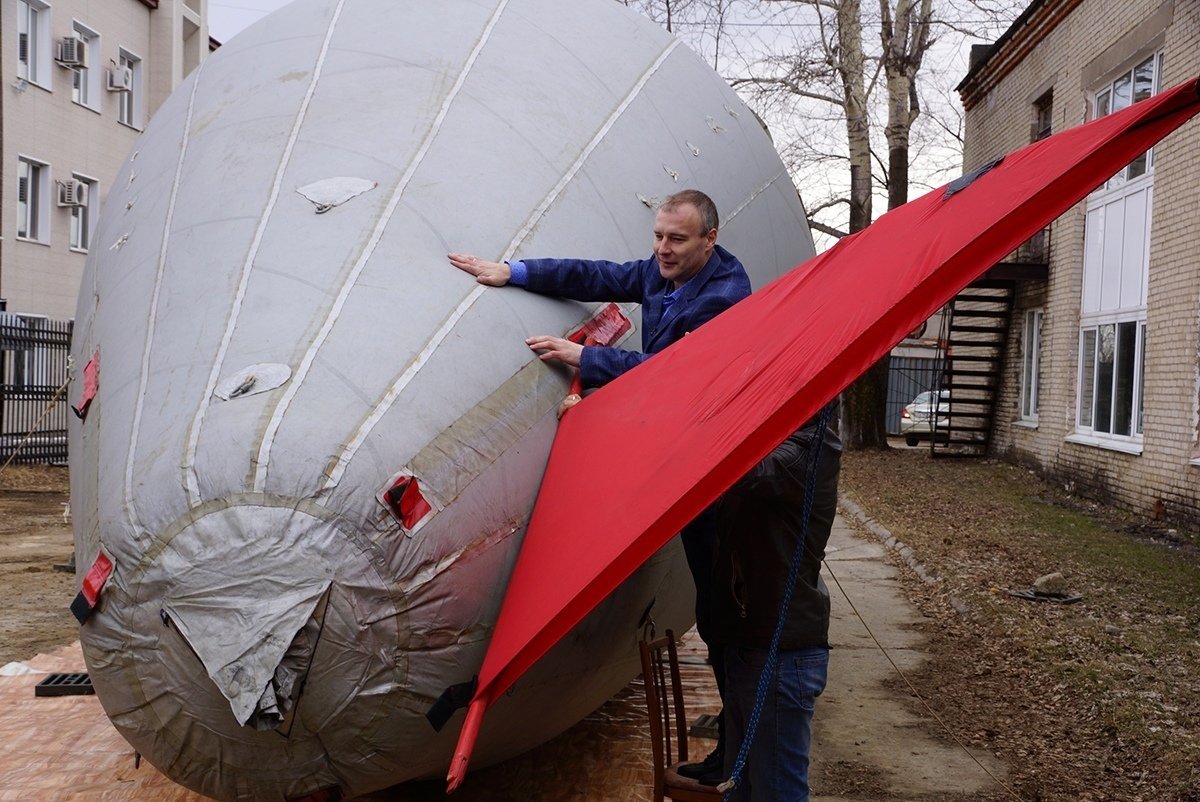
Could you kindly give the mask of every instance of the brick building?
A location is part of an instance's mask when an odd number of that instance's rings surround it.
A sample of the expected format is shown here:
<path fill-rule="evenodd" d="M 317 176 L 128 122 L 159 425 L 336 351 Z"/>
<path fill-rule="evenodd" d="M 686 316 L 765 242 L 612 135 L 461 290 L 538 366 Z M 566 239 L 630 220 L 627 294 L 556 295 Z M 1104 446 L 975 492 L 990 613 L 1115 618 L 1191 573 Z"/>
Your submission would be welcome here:
<path fill-rule="evenodd" d="M 1193 120 L 1058 219 L 1050 228 L 1044 277 L 1017 281 L 991 430 L 991 452 L 1031 465 L 1078 492 L 1144 512 L 1200 523 L 1200 227 L 1195 223 L 1200 207 L 1200 122 Z M 965 171 L 1045 135 L 1082 123 L 1200 74 L 1200 4 L 1191 0 L 1036 0 L 995 44 L 978 49 L 959 89 L 966 112 Z"/>
<path fill-rule="evenodd" d="M 74 318 L 79 283 L 88 249 L 112 245 L 92 241 L 95 220 L 110 184 L 148 119 L 169 94 L 210 52 L 205 0 L 1 0 L 0 5 L 0 296 L 9 311 L 26 317 Z"/>

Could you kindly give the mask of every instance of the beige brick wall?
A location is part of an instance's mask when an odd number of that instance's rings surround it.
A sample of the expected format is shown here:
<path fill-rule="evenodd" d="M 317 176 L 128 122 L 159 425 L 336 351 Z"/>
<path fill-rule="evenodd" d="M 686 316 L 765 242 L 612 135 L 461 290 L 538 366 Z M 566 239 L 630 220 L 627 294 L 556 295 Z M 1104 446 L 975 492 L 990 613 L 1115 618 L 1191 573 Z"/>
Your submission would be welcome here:
<path fill-rule="evenodd" d="M 1083 204 L 1077 205 L 1053 224 L 1050 275 L 1046 282 L 1029 282 L 1018 291 L 993 439 L 993 452 L 1036 466 L 1066 487 L 1149 513 L 1160 500 L 1168 517 L 1200 523 L 1200 467 L 1189 462 L 1200 455 L 1197 445 L 1200 327 L 1200 185 L 1195 168 L 1200 162 L 1200 121 L 1193 120 L 1157 147 L 1150 244 L 1143 452 L 1136 455 L 1065 441 L 1075 428 L 1084 226 Z M 1028 55 L 967 113 L 965 168 L 970 168 L 1028 143 L 1033 101 L 1051 86 L 1054 93 L 1053 128 L 1057 132 L 1083 121 L 1088 93 L 1101 81 L 1162 45 L 1165 55 L 1164 86 L 1171 87 L 1200 73 L 1200 4 L 1191 0 L 1083 0 L 1032 48 Z M 1044 307 L 1039 422 L 1035 429 L 1014 425 L 1018 417 L 1023 309 Z"/>
<path fill-rule="evenodd" d="M 4 182 L 0 216 L 0 297 L 7 299 L 9 311 L 73 319 L 86 254 L 69 248 L 70 211 L 50 200 L 48 220 L 49 236 L 46 244 L 17 239 L 17 160 L 22 155 L 50 164 L 49 187 L 53 193 L 55 180 L 69 180 L 74 172 L 98 180 L 100 199 L 92 207 L 96 215 L 122 162 L 127 157 L 140 131 L 118 122 L 118 93 L 106 91 L 102 77 L 95 111 L 72 101 L 72 71 L 51 62 L 41 85 L 29 83 L 17 90 L 16 1 L 4 0 L 0 5 L 0 85 L 5 93 L 3 109 L 3 149 L 0 153 L 0 181 Z M 117 56 L 120 47 L 142 58 L 143 82 L 142 126 L 184 75 L 183 35 L 189 19 L 195 34 L 208 41 L 205 0 L 163 0 L 155 11 L 137 0 L 57 0 L 50 5 L 50 42 L 72 34 L 75 20 L 101 35 L 99 51 L 92 47 L 89 66 L 102 72 Z M 91 249 L 107 247 L 113 243 L 92 242 Z"/>

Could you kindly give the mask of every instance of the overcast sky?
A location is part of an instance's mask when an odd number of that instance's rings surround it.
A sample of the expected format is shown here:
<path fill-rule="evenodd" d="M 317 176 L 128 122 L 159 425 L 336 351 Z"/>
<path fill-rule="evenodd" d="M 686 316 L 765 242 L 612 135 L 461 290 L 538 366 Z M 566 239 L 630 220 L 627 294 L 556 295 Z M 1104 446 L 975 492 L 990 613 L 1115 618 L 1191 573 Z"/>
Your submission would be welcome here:
<path fill-rule="evenodd" d="M 208 0 L 209 28 L 210 35 L 222 43 L 226 42 L 243 29 L 254 23 L 271 12 L 287 4 L 291 0 Z"/>

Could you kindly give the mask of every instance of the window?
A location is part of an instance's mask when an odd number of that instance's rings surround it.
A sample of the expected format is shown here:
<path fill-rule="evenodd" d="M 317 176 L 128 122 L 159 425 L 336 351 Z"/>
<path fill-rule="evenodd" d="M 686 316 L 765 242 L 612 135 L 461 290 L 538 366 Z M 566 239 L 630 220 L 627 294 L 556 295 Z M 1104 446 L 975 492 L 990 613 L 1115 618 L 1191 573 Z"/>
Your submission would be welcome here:
<path fill-rule="evenodd" d="M 1022 420 L 1033 422 L 1038 421 L 1038 406 L 1040 386 L 1040 370 L 1041 334 L 1043 310 L 1039 308 L 1026 310 L 1024 318 L 1024 326 L 1022 340 L 1022 358 L 1020 415 Z"/>
<path fill-rule="evenodd" d="M 95 211 L 99 204 L 98 191 L 98 183 L 95 179 L 75 173 L 72 178 L 86 187 L 86 193 L 81 203 L 70 207 L 70 249 L 78 251 L 88 251 L 95 219 Z"/>
<path fill-rule="evenodd" d="M 1082 298 L 1081 303 L 1079 385 L 1076 430 L 1087 442 L 1121 448 L 1122 444 L 1139 443 L 1143 433 L 1142 400 L 1146 338 L 1146 309 L 1153 186 L 1153 152 L 1146 152 L 1130 163 L 1089 197 L 1086 206 Z M 1158 91 L 1163 61 L 1161 52 L 1146 57 L 1102 87 L 1094 94 L 1093 109 L 1098 118 L 1150 97 Z"/>
<path fill-rule="evenodd" d="M 74 36 L 85 44 L 83 65 L 72 68 L 72 98 L 75 103 L 99 111 L 101 91 L 99 78 L 102 71 L 94 65 L 99 64 L 100 48 L 100 36 L 95 31 L 76 21 L 73 25 Z"/>
<path fill-rule="evenodd" d="M 46 243 L 50 237 L 48 229 L 50 203 L 49 180 L 49 164 L 21 156 L 18 161 L 17 238 Z"/>
<path fill-rule="evenodd" d="M 128 70 L 131 77 L 128 90 L 119 92 L 118 109 L 118 119 L 121 123 L 139 129 L 141 125 L 142 103 L 142 63 L 140 58 L 122 48 L 119 52 L 118 69 Z"/>
<path fill-rule="evenodd" d="M 17 20 L 18 54 L 17 77 L 48 88 L 51 74 L 51 29 L 50 6 L 38 0 L 17 0 Z"/>
<path fill-rule="evenodd" d="M 1083 329 L 1081 336 L 1081 351 L 1079 428 L 1096 434 L 1132 438 L 1143 434 L 1142 395 L 1146 324 L 1137 320 L 1117 323 L 1109 323 Z"/>
<path fill-rule="evenodd" d="M 1148 98 L 1160 91 L 1163 65 L 1163 53 L 1159 52 L 1146 57 L 1135 66 L 1122 74 L 1096 92 L 1092 104 L 1093 118 L 1098 118 L 1127 107 L 1132 104 Z M 1107 182 L 1098 192 L 1113 188 L 1147 173 L 1152 166 L 1153 155 L 1152 150 L 1141 155 Z"/>
<path fill-rule="evenodd" d="M 1050 136 L 1052 132 L 1052 126 L 1053 98 L 1051 89 L 1034 102 L 1031 136 L 1031 141 L 1039 141 Z"/>

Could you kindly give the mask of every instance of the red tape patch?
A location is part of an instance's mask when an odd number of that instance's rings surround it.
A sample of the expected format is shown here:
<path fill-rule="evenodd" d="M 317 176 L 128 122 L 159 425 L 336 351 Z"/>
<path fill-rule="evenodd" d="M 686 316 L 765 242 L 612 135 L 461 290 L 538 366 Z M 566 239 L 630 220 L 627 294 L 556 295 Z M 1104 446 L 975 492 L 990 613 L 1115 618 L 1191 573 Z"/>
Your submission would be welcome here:
<path fill-rule="evenodd" d="M 416 477 L 400 475 L 388 490 L 381 494 L 381 500 L 406 529 L 412 530 L 434 509 L 420 492 L 419 483 Z"/>
<path fill-rule="evenodd" d="M 84 390 L 80 400 L 77 405 L 72 406 L 73 411 L 80 420 L 85 419 L 89 408 L 98 391 L 98 375 L 99 349 L 94 354 L 85 367 L 83 372 L 84 380 Z"/>

